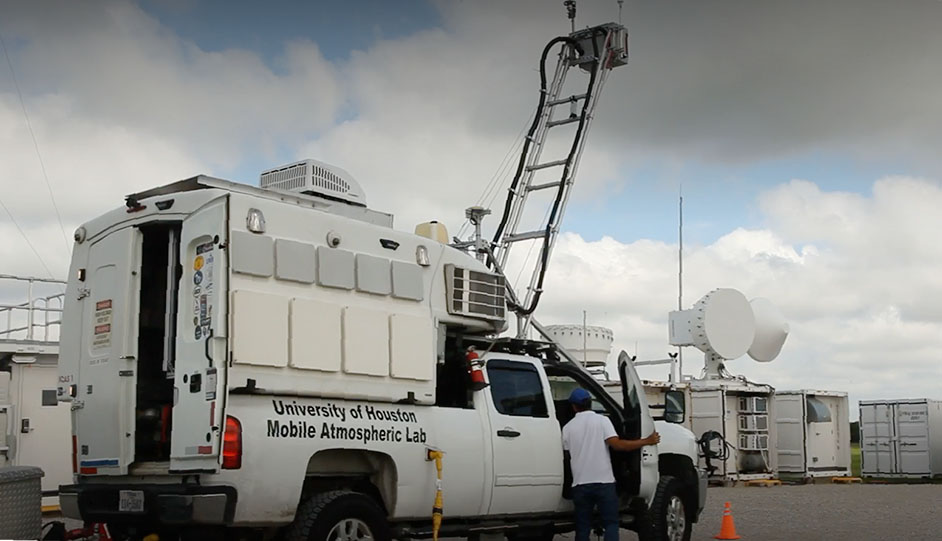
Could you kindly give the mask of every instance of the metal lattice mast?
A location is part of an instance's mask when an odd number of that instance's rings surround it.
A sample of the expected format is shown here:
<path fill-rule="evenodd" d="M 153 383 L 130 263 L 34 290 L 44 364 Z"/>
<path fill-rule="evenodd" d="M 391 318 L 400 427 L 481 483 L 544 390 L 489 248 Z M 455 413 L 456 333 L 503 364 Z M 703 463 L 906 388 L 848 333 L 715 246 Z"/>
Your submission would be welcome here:
<path fill-rule="evenodd" d="M 573 33 L 563 42 L 552 81 L 540 90 L 545 94 L 545 100 L 535 119 L 535 127 L 529 137 L 529 150 L 522 159 L 525 163 L 519 181 L 511 189 L 508 199 L 509 210 L 505 227 L 494 241 L 494 260 L 499 269 L 505 270 L 513 247 L 516 243 L 538 239 L 543 240 L 538 257 L 521 272 L 531 272 L 523 303 L 517 305 L 518 323 L 518 336 L 524 336 L 529 325 L 530 318 L 541 293 L 542 282 L 572 190 L 598 99 L 603 89 L 609 71 L 627 62 L 627 31 L 619 24 L 610 23 Z M 534 212 L 527 205 L 530 193 L 542 190 L 555 190 L 556 196 L 545 213 L 547 222 L 540 229 L 528 230 L 521 225 L 526 212 Z M 570 139 L 569 154 L 558 159 L 541 161 L 543 150 L 551 133 L 558 127 L 578 123 L 577 129 Z M 585 93 L 560 97 L 569 70 L 578 66 L 589 74 L 589 84 Z M 535 182 L 537 172 L 552 168 L 562 171 L 559 178 L 549 182 Z M 554 114 L 559 107 L 569 105 L 569 116 L 557 119 Z"/>

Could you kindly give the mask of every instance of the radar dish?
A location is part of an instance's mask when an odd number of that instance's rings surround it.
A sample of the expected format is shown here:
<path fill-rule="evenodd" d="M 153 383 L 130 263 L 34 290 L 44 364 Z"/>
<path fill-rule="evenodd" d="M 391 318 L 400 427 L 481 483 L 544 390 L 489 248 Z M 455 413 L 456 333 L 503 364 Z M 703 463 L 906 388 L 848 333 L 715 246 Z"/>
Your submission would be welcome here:
<path fill-rule="evenodd" d="M 763 298 L 755 298 L 750 302 L 755 319 L 755 335 L 751 345 L 748 350 L 749 356 L 757 362 L 770 362 L 778 356 L 789 333 L 789 326 L 782 313 L 770 300 Z"/>
<path fill-rule="evenodd" d="M 752 308 L 744 295 L 739 290 L 722 288 L 711 292 L 698 301 L 694 308 L 702 322 L 701 332 L 695 332 L 695 346 L 706 353 L 712 352 L 724 359 L 735 359 L 745 354 L 754 340 L 756 326 Z"/>

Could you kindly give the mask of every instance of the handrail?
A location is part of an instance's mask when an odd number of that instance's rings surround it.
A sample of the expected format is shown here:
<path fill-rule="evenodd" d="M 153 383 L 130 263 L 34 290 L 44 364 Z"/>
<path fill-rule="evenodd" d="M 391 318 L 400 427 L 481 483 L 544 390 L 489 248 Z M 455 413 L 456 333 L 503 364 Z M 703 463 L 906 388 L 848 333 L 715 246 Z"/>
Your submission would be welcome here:
<path fill-rule="evenodd" d="M 53 341 L 58 340 L 58 333 L 50 333 L 54 330 L 58 331 L 61 321 L 63 309 L 64 293 L 34 295 L 34 287 L 35 283 L 66 285 L 65 281 L 55 279 L 25 276 L 19 276 L 0 273 L 0 281 L 12 281 L 25 286 L 27 300 L 19 303 L 13 302 L 0 303 L 0 322 L 5 312 L 5 328 L 0 324 L 0 340 L 24 339 L 28 340 Z"/>

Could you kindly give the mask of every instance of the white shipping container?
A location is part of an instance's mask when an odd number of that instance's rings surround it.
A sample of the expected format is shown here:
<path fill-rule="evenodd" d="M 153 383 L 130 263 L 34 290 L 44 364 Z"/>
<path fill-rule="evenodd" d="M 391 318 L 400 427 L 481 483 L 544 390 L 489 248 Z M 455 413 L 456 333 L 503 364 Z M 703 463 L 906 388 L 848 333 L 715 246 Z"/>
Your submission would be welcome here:
<path fill-rule="evenodd" d="M 691 417 L 691 428 L 696 438 L 701 438 L 704 434 L 713 431 L 719 433 L 725 439 L 728 455 L 725 460 L 712 459 L 710 463 L 715 469 L 710 478 L 728 483 L 749 480 L 774 478 L 777 474 L 777 456 L 774 451 L 776 435 L 774 426 L 768 420 L 774 409 L 771 399 L 773 392 L 771 387 L 739 381 L 694 380 L 690 382 L 691 400 L 688 410 Z M 712 449 L 722 452 L 722 446 L 714 442 Z M 701 458 L 699 467 L 707 467 L 706 459 Z"/>
<path fill-rule="evenodd" d="M 841 392 L 810 390 L 776 391 L 774 399 L 775 422 L 777 437 L 776 451 L 778 456 L 778 467 L 780 472 L 800 475 L 807 478 L 842 476 L 849 475 L 851 466 L 849 406 L 847 393 Z"/>
<path fill-rule="evenodd" d="M 923 399 L 860 401 L 860 411 L 861 463 L 862 475 L 868 477 L 932 477 L 942 475 L 942 401 Z"/>

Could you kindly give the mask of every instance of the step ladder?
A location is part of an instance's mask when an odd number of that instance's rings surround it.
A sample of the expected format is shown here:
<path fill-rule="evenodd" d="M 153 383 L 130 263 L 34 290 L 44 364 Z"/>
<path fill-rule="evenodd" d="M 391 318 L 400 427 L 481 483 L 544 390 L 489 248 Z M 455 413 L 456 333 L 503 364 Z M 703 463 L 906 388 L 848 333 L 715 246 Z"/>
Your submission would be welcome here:
<path fill-rule="evenodd" d="M 508 295 L 508 303 L 518 316 L 517 337 L 524 338 L 530 323 L 530 319 L 542 292 L 543 279 L 572 190 L 597 103 L 608 74 L 613 68 L 627 64 L 628 54 L 627 31 L 621 24 L 610 23 L 573 32 L 566 38 L 557 38 L 548 44 L 541 59 L 541 71 L 551 48 L 562 43 L 552 80 L 548 84 L 542 75 L 541 104 L 530 127 L 514 180 L 511 185 L 501 222 L 492 242 L 493 252 L 491 261 L 499 272 L 505 272 L 513 247 L 520 242 L 542 239 L 539 253 L 532 263 L 528 260 L 521 271 L 521 277 L 529 271 L 530 277 L 522 303 L 518 303 L 519 295 L 511 291 Z M 551 189 L 554 195 L 550 207 L 544 209 L 545 222 L 538 230 L 523 226 L 525 212 L 532 217 L 533 208 L 527 208 L 530 193 Z M 542 153 L 552 133 L 564 134 L 557 128 L 577 123 L 575 131 L 569 135 L 568 155 L 546 159 Z M 588 73 L 589 81 L 585 92 L 566 96 L 561 94 L 568 73 L 572 68 L 578 68 Z M 537 172 L 551 169 L 559 171 L 558 180 L 535 182 Z M 562 116 L 557 113 L 561 109 L 568 110 Z"/>

